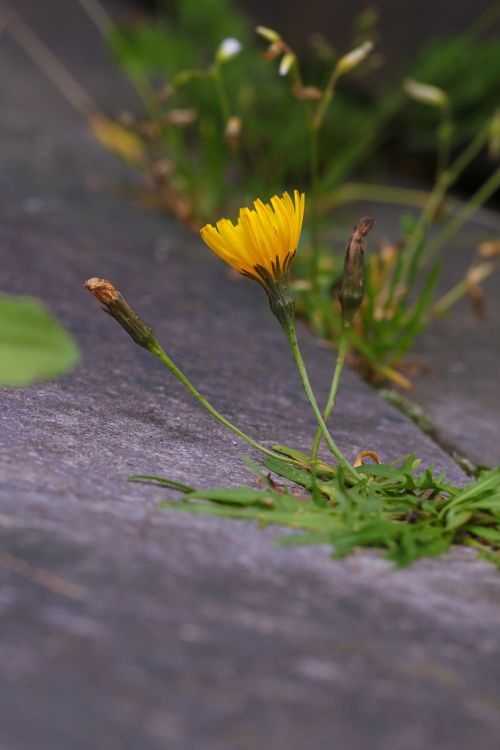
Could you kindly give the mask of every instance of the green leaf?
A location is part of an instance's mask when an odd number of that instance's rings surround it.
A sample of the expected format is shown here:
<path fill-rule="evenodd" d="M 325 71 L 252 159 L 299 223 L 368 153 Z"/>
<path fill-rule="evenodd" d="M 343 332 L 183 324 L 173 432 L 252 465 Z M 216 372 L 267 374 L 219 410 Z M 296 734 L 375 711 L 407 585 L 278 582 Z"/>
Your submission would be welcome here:
<path fill-rule="evenodd" d="M 195 489 L 185 484 L 163 477 L 151 475 L 133 475 L 127 478 L 131 482 L 141 483 L 156 484 L 170 488 L 185 493 L 191 493 L 195 492 Z"/>
<path fill-rule="evenodd" d="M 195 491 L 186 495 L 184 500 L 205 500 L 217 503 L 224 504 L 246 506 L 253 506 L 273 507 L 277 498 L 279 498 L 278 494 L 269 489 L 263 490 L 259 490 L 246 486 L 242 486 L 237 488 L 216 488 L 203 491 Z"/>
<path fill-rule="evenodd" d="M 80 358 L 79 349 L 71 337 L 50 313 L 43 307 L 32 299 L 24 297 L 16 297 L 0 294 L 0 386 L 25 386 L 35 381 L 54 377 L 64 373 L 73 368 Z"/>
<path fill-rule="evenodd" d="M 312 482 L 311 474 L 307 471 L 275 458 L 270 457 L 265 460 L 265 467 L 276 474 L 308 489 L 312 486 Z"/>

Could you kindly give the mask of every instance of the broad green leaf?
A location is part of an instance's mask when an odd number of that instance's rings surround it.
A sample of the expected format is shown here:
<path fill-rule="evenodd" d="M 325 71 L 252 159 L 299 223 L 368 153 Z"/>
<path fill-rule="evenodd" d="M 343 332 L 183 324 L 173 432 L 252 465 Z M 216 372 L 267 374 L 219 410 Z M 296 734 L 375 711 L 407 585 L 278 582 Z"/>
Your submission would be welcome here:
<path fill-rule="evenodd" d="M 0 294 L 0 386 L 25 386 L 38 380 L 52 378 L 68 371 L 78 362 L 80 356 L 79 349 L 71 337 L 48 310 L 32 299 L 24 297 L 16 297 Z"/>

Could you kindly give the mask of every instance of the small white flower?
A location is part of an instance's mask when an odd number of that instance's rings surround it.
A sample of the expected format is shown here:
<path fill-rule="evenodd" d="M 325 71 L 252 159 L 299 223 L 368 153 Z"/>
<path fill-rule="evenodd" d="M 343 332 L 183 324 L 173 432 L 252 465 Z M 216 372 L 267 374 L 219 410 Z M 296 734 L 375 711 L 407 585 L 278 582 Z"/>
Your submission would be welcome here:
<path fill-rule="evenodd" d="M 221 43 L 218 48 L 216 53 L 216 57 L 217 61 L 223 63 L 229 60 L 239 54 L 243 48 L 243 46 L 240 41 L 235 38 L 225 38 Z"/>

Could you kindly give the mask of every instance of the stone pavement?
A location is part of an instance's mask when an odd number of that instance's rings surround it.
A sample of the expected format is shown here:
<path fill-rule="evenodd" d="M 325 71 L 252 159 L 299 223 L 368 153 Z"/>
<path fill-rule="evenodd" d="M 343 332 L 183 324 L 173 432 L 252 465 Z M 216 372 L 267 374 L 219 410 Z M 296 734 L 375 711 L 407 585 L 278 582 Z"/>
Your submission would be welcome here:
<path fill-rule="evenodd" d="M 75 372 L 53 383 L 0 393 L 0 747 L 4 750 L 165 750 L 298 750 L 336 746 L 353 750 L 419 750 L 423 748 L 498 748 L 500 692 L 500 575 L 465 550 L 394 573 L 377 554 L 360 553 L 345 561 L 332 563 L 325 548 L 284 549 L 275 544 L 275 530 L 261 531 L 251 524 L 192 517 L 156 510 L 163 491 L 125 482 L 130 472 L 154 472 L 202 486 L 252 481 L 240 458 L 250 451 L 207 417 L 160 365 L 128 340 L 80 285 L 91 274 L 110 277 L 157 332 L 169 352 L 213 403 L 255 437 L 308 447 L 313 425 L 285 344 L 257 285 L 231 278 L 226 268 L 187 231 L 140 206 L 133 194 L 134 178 L 94 143 L 81 120 L 8 40 L 2 40 L 1 129 L 0 289 L 36 295 L 49 304 L 77 338 L 85 356 Z M 345 374 L 334 433 L 351 457 L 361 448 L 376 448 L 388 459 L 412 450 L 443 468 L 458 482 L 464 477 L 448 456 L 351 373 Z M 299 331 L 318 393 L 325 398 L 333 357 L 303 328 Z M 92 61 L 94 39 L 79 28 Z"/>

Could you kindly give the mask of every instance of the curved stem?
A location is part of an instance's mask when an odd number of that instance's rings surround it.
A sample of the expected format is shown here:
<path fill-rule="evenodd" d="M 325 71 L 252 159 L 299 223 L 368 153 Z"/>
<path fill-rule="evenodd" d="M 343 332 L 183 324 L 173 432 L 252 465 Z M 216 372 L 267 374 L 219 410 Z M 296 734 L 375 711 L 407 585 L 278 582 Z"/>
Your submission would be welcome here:
<path fill-rule="evenodd" d="M 326 424 L 334 407 L 340 378 L 345 362 L 348 346 L 348 335 L 344 328 L 340 338 L 336 364 L 327 403 L 323 415 L 323 420 Z M 315 435 L 311 452 L 311 461 L 316 461 L 322 436 L 322 430 L 318 427 Z"/>
<path fill-rule="evenodd" d="M 300 350 L 296 334 L 295 324 L 293 320 L 289 320 L 283 326 L 288 341 L 306 394 L 318 423 L 321 433 L 329 449 L 339 462 L 356 480 L 359 478 L 355 470 L 339 449 L 330 434 L 319 409 L 318 405 L 311 387 L 307 372 Z"/>
<path fill-rule="evenodd" d="M 283 456 L 270 450 L 249 436 L 238 428 L 208 402 L 206 398 L 196 389 L 184 374 L 173 362 L 164 351 L 159 344 L 149 350 L 165 364 L 172 374 L 178 379 L 205 410 L 210 413 L 213 417 L 243 440 L 253 447 L 266 455 L 283 460 Z"/>

